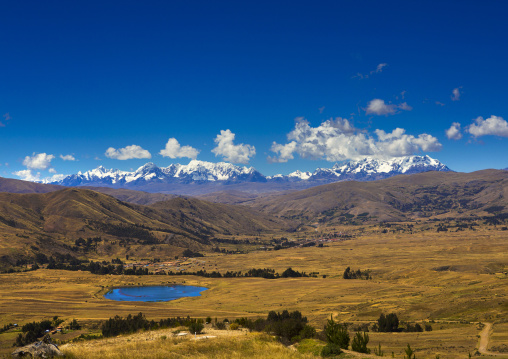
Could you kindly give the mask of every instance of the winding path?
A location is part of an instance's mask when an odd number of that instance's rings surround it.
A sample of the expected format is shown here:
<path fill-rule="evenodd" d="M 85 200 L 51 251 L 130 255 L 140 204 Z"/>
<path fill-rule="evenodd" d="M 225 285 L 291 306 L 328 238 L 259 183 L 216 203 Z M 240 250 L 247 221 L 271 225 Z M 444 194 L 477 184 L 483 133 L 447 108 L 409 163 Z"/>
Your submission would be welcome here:
<path fill-rule="evenodd" d="M 493 356 L 501 356 L 508 357 L 508 353 L 504 353 L 492 352 L 488 350 L 488 346 L 491 333 L 492 335 L 492 330 L 493 324 L 491 323 L 482 323 L 485 325 L 479 335 L 480 335 L 478 350 L 481 354 Z"/>

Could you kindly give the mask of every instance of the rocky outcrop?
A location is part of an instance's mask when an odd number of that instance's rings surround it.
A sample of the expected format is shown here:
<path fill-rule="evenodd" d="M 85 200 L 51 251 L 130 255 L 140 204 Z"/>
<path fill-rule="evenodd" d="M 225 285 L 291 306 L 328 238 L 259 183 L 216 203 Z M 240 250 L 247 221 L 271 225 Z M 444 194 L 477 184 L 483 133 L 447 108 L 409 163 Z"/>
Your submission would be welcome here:
<path fill-rule="evenodd" d="M 35 358 L 47 358 L 62 357 L 63 353 L 58 349 L 57 345 L 52 343 L 50 337 L 46 336 L 42 341 L 36 342 L 23 347 L 17 349 L 11 354 L 13 358 L 24 358 L 28 357 Z"/>

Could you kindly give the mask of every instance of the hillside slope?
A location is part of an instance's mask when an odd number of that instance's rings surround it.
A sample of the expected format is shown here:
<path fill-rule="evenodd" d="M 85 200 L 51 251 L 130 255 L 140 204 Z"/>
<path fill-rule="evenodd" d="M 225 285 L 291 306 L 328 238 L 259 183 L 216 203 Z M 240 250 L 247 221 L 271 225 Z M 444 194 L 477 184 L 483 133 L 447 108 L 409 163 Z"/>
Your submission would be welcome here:
<path fill-rule="evenodd" d="M 200 250 L 209 244 L 209 239 L 231 233 L 252 235 L 289 228 L 284 221 L 248 208 L 237 208 L 233 206 L 209 203 L 193 199 L 175 198 L 149 206 L 126 203 L 108 195 L 85 189 L 74 189 L 70 188 L 43 194 L 26 194 L 0 193 L 0 256 L 3 264 L 10 263 L 22 257 L 32 257 L 39 252 L 48 255 L 57 253 L 88 257 L 109 257 L 131 253 L 142 254 L 153 256 L 158 252 L 162 256 L 179 254 L 185 249 Z M 75 242 L 80 238 L 95 242 L 85 247 L 80 247 Z"/>
<path fill-rule="evenodd" d="M 429 172 L 418 174 L 397 176 L 387 179 L 369 182 L 342 182 L 324 185 L 300 191 L 258 198 L 246 203 L 259 210 L 282 217 L 296 219 L 302 222 L 317 221 L 323 223 L 348 223 L 354 218 L 362 221 L 401 221 L 436 216 L 466 217 L 472 215 L 485 215 L 496 212 L 506 212 L 508 208 L 508 172 L 497 170 L 485 170 L 471 173 L 439 172 Z"/>

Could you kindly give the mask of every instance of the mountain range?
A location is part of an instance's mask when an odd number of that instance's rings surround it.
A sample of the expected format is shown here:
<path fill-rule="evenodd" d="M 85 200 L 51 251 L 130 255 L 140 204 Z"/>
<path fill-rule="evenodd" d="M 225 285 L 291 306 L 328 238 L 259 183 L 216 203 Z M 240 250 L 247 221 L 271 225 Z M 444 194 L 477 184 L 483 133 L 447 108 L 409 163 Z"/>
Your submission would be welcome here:
<path fill-rule="evenodd" d="M 167 167 L 159 167 L 152 163 L 148 163 L 132 172 L 113 169 L 107 169 L 101 166 L 89 171 L 69 175 L 60 180 L 46 183 L 65 186 L 86 186 L 122 188 L 155 192 L 193 195 L 220 191 L 225 185 L 229 189 L 236 189 L 246 192 L 267 192 L 294 189 L 301 189 L 328 183 L 353 180 L 358 181 L 369 181 L 387 178 L 400 174 L 410 174 L 431 171 L 440 171 L 447 172 L 451 170 L 439 161 L 428 156 L 408 156 L 389 160 L 382 160 L 371 158 L 335 165 L 331 168 L 319 168 L 312 172 L 296 171 L 287 175 L 278 174 L 273 176 L 265 176 L 252 167 L 242 167 L 223 162 L 215 163 L 193 160 L 188 165 L 172 164 Z"/>
<path fill-rule="evenodd" d="M 214 238 L 237 236 L 271 236 L 305 228 L 310 230 L 323 225 L 359 225 L 383 222 L 412 222 L 441 223 L 456 222 L 468 226 L 480 223 L 505 225 L 508 218 L 508 170 L 485 170 L 471 173 L 463 173 L 436 171 L 397 176 L 375 181 L 340 181 L 302 190 L 265 193 L 250 193 L 234 190 L 205 194 L 197 198 L 187 198 L 161 193 L 150 193 L 121 188 L 99 187 L 84 187 L 72 188 L 0 178 L 0 246 L 0 264 L 14 264 L 19 258 L 32 257 L 38 253 L 50 254 L 55 253 L 92 256 L 90 257 L 135 255 L 142 258 L 157 255 L 164 257 L 180 255 L 186 247 L 194 251 L 209 247 Z M 94 251 L 84 253 L 81 247 L 76 249 L 74 243 L 78 238 L 101 238 Z"/>

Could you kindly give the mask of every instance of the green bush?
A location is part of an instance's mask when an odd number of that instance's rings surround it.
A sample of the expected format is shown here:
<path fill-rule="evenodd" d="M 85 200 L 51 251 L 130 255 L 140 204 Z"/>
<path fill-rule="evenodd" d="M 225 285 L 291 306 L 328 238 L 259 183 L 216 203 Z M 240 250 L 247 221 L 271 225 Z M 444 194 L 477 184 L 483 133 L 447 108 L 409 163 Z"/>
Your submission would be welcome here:
<path fill-rule="evenodd" d="M 328 343 L 321 351 L 321 356 L 323 357 L 327 357 L 342 354 L 342 352 L 341 347 L 337 345 L 332 343 Z"/>
<path fill-rule="evenodd" d="M 363 334 L 359 332 L 357 332 L 352 342 L 352 350 L 361 353 L 369 354 L 371 351 L 367 347 L 367 345 L 369 341 L 369 337 L 367 333 L 365 331 Z"/>
<path fill-rule="evenodd" d="M 223 330 L 227 329 L 226 328 L 226 326 L 224 322 L 216 322 L 215 325 L 216 329 Z"/>
<path fill-rule="evenodd" d="M 204 325 L 200 322 L 194 322 L 189 325 L 189 330 L 191 334 L 200 334 L 204 328 Z"/>

